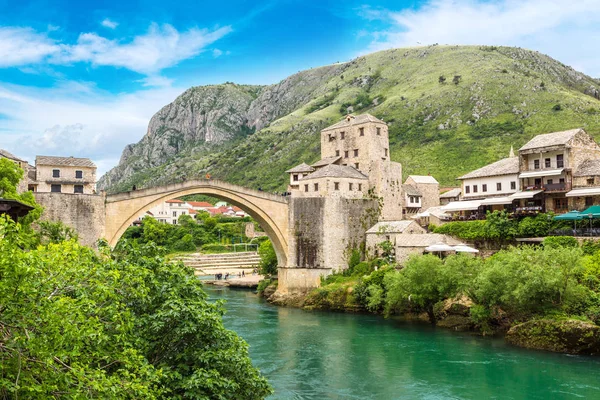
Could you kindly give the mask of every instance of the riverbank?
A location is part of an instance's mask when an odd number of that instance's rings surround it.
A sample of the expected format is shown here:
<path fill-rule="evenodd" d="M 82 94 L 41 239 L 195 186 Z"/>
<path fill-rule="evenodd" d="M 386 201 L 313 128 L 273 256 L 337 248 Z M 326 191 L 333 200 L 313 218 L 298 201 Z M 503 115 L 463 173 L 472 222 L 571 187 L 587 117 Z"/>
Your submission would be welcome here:
<path fill-rule="evenodd" d="M 249 288 L 254 289 L 258 287 L 260 281 L 264 279 L 264 275 L 254 275 L 250 274 L 242 277 L 236 276 L 232 276 L 227 279 L 203 279 L 202 282 L 209 285 L 230 287 Z M 225 273 L 221 272 L 225 277 Z M 217 274 L 220 272 L 216 272 Z"/>
<path fill-rule="evenodd" d="M 468 331 L 479 335 L 504 337 L 511 344 L 527 348 L 574 354 L 600 355 L 600 253 L 596 251 L 588 256 L 578 244 L 554 240 L 556 246 L 510 248 L 485 259 L 463 255 L 449 256 L 443 259 L 431 255 L 417 256 L 410 259 L 403 268 L 397 269 L 381 260 L 360 263 L 340 273 L 331 275 L 321 281 L 321 286 L 306 293 L 283 296 L 277 293 L 271 295 L 268 287 L 264 292 L 270 303 L 313 310 L 352 312 L 366 312 L 387 317 L 399 316 L 405 319 L 427 321 L 431 325 L 461 332 Z"/>

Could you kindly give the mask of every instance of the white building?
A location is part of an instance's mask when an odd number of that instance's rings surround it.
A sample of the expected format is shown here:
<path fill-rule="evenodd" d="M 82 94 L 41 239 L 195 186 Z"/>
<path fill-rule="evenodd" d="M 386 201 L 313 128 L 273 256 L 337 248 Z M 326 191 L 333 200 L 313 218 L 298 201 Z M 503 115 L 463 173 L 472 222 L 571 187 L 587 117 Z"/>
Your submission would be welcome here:
<path fill-rule="evenodd" d="M 170 224 L 177 224 L 178 218 L 182 215 L 189 215 L 191 207 L 185 202 L 180 200 L 175 199 L 166 201 L 152 208 L 145 214 L 140 217 L 141 218 L 146 215 L 150 216 L 156 219 L 157 221 Z"/>

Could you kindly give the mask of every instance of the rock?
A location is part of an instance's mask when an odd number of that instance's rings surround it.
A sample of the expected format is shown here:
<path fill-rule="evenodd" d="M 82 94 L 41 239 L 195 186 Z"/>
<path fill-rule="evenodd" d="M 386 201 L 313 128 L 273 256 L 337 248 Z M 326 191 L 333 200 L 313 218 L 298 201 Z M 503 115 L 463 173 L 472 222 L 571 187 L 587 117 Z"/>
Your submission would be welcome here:
<path fill-rule="evenodd" d="M 437 321 L 436 325 L 440 327 L 447 328 L 457 331 L 468 331 L 473 330 L 475 326 L 469 317 L 465 316 L 455 315 L 450 315 L 442 319 Z"/>
<path fill-rule="evenodd" d="M 564 320 L 542 319 L 527 322 L 513 326 L 508 332 L 505 337 L 508 342 L 517 346 L 529 348 L 563 353 L 596 355 L 600 353 L 600 327 L 590 322 L 575 320 Z"/>

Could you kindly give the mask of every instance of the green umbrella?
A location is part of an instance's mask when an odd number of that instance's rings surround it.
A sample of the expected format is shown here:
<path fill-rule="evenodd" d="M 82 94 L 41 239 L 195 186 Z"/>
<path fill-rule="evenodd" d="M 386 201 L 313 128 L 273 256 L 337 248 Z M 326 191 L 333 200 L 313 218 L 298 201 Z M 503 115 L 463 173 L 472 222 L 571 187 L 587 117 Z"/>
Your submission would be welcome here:
<path fill-rule="evenodd" d="M 577 211 L 570 211 L 566 213 L 558 215 L 553 218 L 555 220 L 581 220 L 585 217 L 581 213 Z"/>
<path fill-rule="evenodd" d="M 591 214 L 591 218 L 600 218 L 600 205 L 594 205 L 589 207 L 585 210 L 580 213 L 584 218 L 589 218 Z"/>

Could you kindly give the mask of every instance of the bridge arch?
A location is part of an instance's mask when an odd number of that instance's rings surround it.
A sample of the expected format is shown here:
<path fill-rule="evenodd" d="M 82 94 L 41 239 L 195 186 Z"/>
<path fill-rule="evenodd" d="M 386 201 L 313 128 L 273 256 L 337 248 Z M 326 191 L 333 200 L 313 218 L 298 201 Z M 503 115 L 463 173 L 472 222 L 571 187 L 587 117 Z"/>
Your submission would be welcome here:
<path fill-rule="evenodd" d="M 115 246 L 118 241 L 128 227 L 141 215 L 146 211 L 165 201 L 192 194 L 200 194 L 209 195 L 221 199 L 241 208 L 257 221 L 267 234 L 273 244 L 280 267 L 286 267 L 288 258 L 288 198 L 215 180 L 197 180 L 105 196 L 106 197 L 105 236 L 111 246 Z"/>

